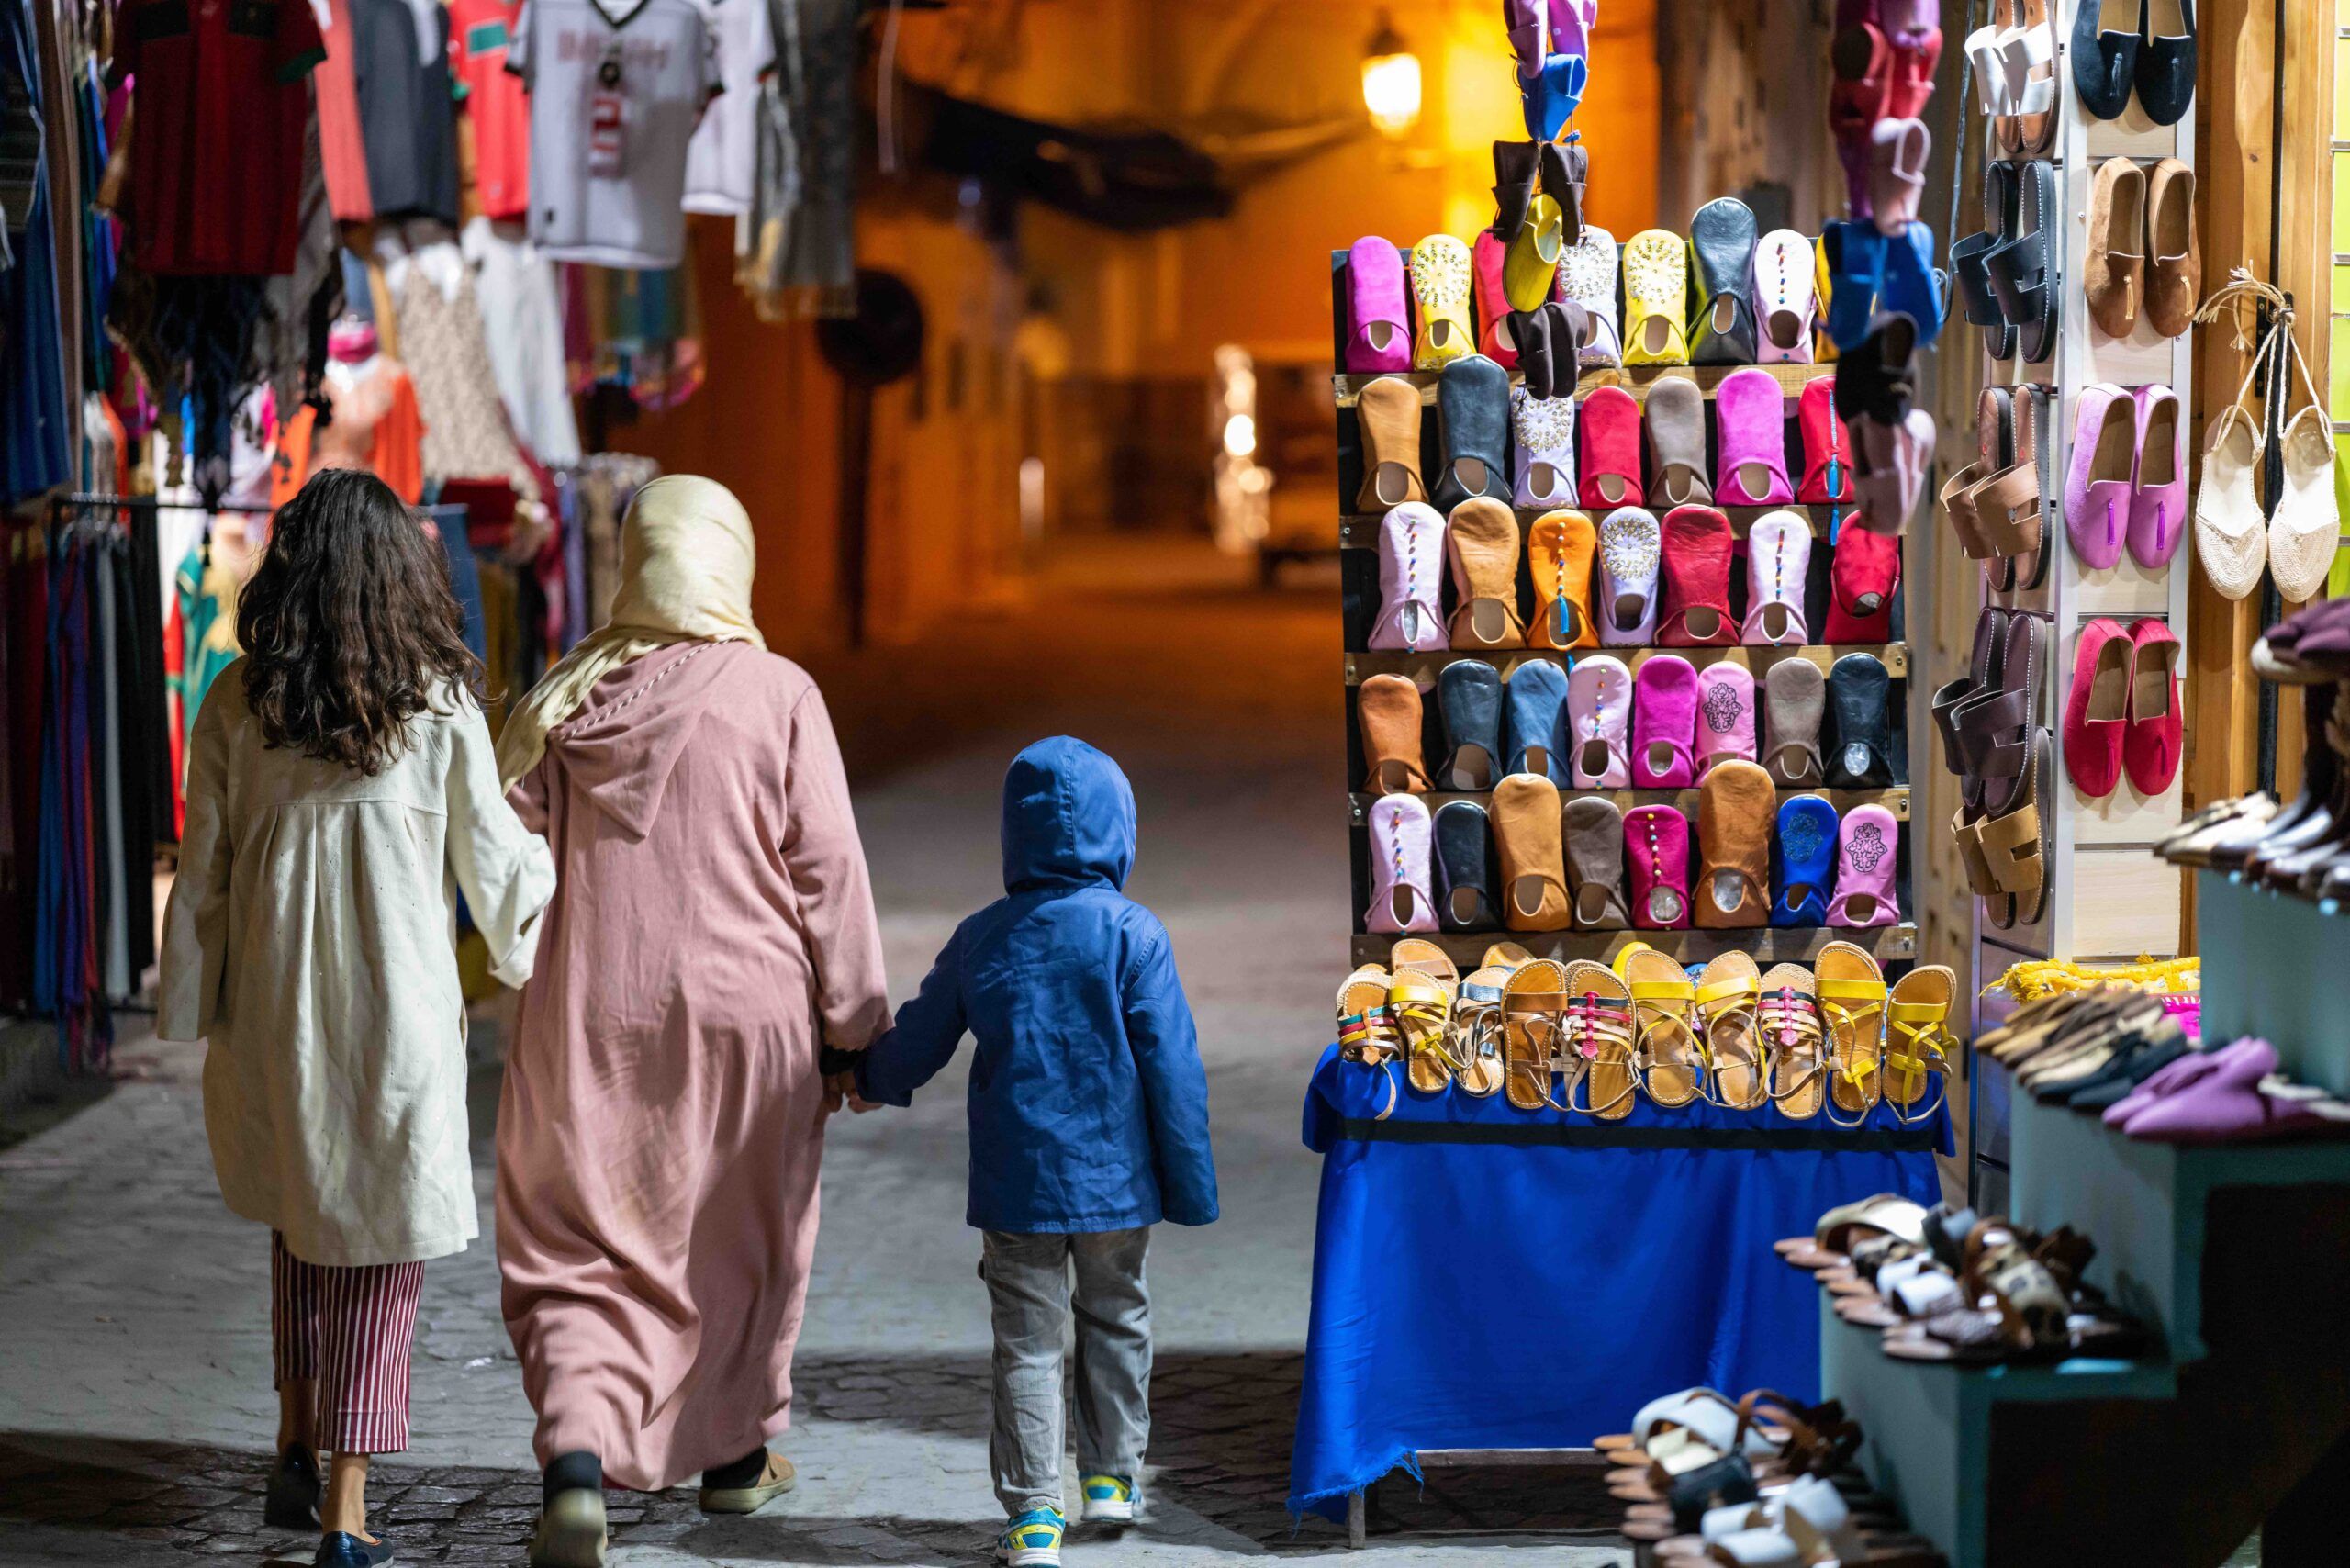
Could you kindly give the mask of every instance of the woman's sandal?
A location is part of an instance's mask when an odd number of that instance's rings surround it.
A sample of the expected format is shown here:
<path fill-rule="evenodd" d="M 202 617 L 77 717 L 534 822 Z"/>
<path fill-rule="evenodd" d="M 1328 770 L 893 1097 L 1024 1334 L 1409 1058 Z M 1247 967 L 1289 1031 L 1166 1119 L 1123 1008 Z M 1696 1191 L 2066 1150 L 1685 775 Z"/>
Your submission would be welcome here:
<path fill-rule="evenodd" d="M 1690 1104 L 1707 1092 L 1707 1073 L 1703 1049 L 1693 1027 L 1697 990 L 1678 960 L 1651 947 L 1629 955 L 1623 978 L 1628 982 L 1636 1058 L 1644 1064 L 1643 1085 L 1650 1099 L 1662 1108 L 1678 1108 Z"/>
<path fill-rule="evenodd" d="M 1812 974 L 1796 964 L 1777 964 L 1762 977 L 1759 1020 L 1770 1068 L 1769 1100 L 1781 1114 L 1794 1121 L 1808 1121 L 1818 1114 L 1828 1094 L 1825 1037 Z"/>
<path fill-rule="evenodd" d="M 1337 993 L 1338 1039 L 1343 1060 L 1378 1069 L 1385 1081 L 1385 1099 L 1373 1119 L 1384 1121 L 1395 1107 L 1399 1093 L 1391 1065 L 1402 1050 L 1402 1038 L 1388 1002 L 1393 979 L 1384 968 L 1366 964 L 1350 974 Z"/>
<path fill-rule="evenodd" d="M 1393 971 L 1388 1003 L 1403 1042 L 1408 1084 L 1416 1092 L 1431 1094 L 1443 1092 L 1460 1070 L 1460 1063 L 1447 1047 L 1448 1022 L 1452 1007 L 1453 988 L 1415 968 L 1398 968 Z"/>
<path fill-rule="evenodd" d="M 1769 1099 L 1768 1054 L 1762 1043 L 1759 1017 L 1762 991 L 1762 976 L 1751 955 L 1734 949 L 1717 956 L 1703 969 L 1697 985 L 1696 1010 L 1702 1023 L 1701 1042 L 1707 1067 L 1707 1086 L 1708 1102 L 1724 1109 L 1745 1111 L 1760 1110 Z"/>
<path fill-rule="evenodd" d="M 1561 1107 L 1550 1092 L 1552 1066 L 1561 1036 L 1561 1014 L 1573 999 L 1568 995 L 1567 969 L 1550 959 L 1532 959 L 1515 969 L 1505 982 L 1502 1006 L 1506 1100 L 1522 1112 Z"/>
<path fill-rule="evenodd" d="M 1561 1070 L 1566 1075 L 1567 1109 L 1604 1120 L 1619 1120 L 1631 1113 L 1640 1083 L 1641 1069 L 1634 1035 L 1631 996 L 1628 984 L 1606 965 L 1591 960 L 1577 960 L 1567 967 L 1564 988 L 1570 998 L 1563 1021 Z M 1578 1077 L 1584 1092 L 1583 1103 L 1575 1101 Z"/>
<path fill-rule="evenodd" d="M 1454 1080 L 1464 1092 L 1481 1098 L 1489 1097 L 1502 1090 L 1505 1076 L 1502 1037 L 1503 1001 L 1509 970 L 1499 968 L 1480 968 L 1460 981 L 1447 1025 L 1446 1045 L 1457 1065 Z"/>
<path fill-rule="evenodd" d="M 1896 1193 L 1883 1193 L 1833 1208 L 1820 1216 L 1811 1236 L 1785 1238 L 1774 1243 L 1774 1251 L 1794 1266 L 1815 1272 L 1849 1264 L 1852 1249 L 1870 1236 L 1887 1235 L 1922 1245 L 1927 1241 L 1928 1209 Z"/>
<path fill-rule="evenodd" d="M 1827 1114 L 1833 1126 L 1849 1128 L 1861 1126 L 1883 1096 L 1882 1073 L 1887 988 L 1874 958 L 1856 945 L 1841 941 L 1827 943 L 1817 960 L 1818 997 L 1830 1038 L 1830 1092 Z"/>
<path fill-rule="evenodd" d="M 1918 1126 L 1931 1119 L 1946 1101 L 1953 1057 L 1964 1045 L 1948 1028 L 1948 1018 L 1955 999 L 1955 976 L 1946 966 L 1930 965 L 1916 967 L 1894 984 L 1889 998 L 1883 1092 L 1897 1119 L 1906 1126 Z M 1932 1096 L 1920 1110 L 1930 1088 Z"/>

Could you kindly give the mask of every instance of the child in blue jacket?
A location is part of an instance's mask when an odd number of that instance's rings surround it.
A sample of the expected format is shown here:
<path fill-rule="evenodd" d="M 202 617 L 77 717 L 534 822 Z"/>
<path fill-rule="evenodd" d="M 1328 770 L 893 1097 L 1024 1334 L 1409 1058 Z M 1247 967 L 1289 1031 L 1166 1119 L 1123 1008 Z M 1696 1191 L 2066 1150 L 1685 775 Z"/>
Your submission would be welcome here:
<path fill-rule="evenodd" d="M 1011 764 L 1004 788 L 1002 835 L 1006 896 L 962 923 L 889 1032 L 856 1060 L 856 1088 L 869 1102 L 901 1106 L 949 1061 L 966 1031 L 977 1041 L 968 1096 L 971 1145 L 968 1223 L 980 1229 L 994 1330 L 991 1465 L 997 1494 L 1012 1518 L 997 1553 L 1012 1568 L 1059 1563 L 1063 1433 L 1061 1345 L 1074 1291 L 1078 1362 L 1076 1439 L 1085 1520 L 1131 1521 L 1140 1509 L 1136 1485 L 1147 1439 L 1151 1348 L 1143 1261 L 1152 1224 L 1206 1225 L 1218 1216 L 1203 1070 L 1167 933 L 1154 914 L 1120 892 L 1134 865 L 1137 816 L 1129 782 L 1110 756 L 1065 735 L 1031 745 Z"/>

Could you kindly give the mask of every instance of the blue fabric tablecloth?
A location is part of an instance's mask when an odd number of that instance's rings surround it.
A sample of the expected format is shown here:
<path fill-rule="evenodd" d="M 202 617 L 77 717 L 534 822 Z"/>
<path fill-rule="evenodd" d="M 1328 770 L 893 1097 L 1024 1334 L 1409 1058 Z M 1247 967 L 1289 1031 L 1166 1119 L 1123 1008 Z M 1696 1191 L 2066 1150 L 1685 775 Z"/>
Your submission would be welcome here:
<path fill-rule="evenodd" d="M 1628 1117 L 1612 1124 L 1555 1111 L 1518 1112 L 1500 1097 L 1401 1092 L 1388 1119 L 1373 1120 L 1387 1091 L 1378 1070 L 1342 1062 L 1334 1045 L 1317 1065 L 1304 1102 L 1304 1142 L 1323 1155 L 1310 1326 L 1292 1471 L 1290 1508 L 1343 1518 L 1346 1497 L 1429 1449 L 1581 1447 L 1627 1424 L 1655 1395 L 1700 1383 L 1736 1394 L 1761 1386 L 1815 1400 L 1819 1378 L 1816 1284 L 1773 1255 L 1772 1240 L 1808 1232 L 1830 1206 L 1892 1191 L 1930 1205 L 1941 1197 L 1933 1156 L 1951 1143 L 1947 1114 L 1906 1129 L 1883 1108 L 1860 1130 L 1700 1105 L 1668 1113 L 1640 1099 Z"/>

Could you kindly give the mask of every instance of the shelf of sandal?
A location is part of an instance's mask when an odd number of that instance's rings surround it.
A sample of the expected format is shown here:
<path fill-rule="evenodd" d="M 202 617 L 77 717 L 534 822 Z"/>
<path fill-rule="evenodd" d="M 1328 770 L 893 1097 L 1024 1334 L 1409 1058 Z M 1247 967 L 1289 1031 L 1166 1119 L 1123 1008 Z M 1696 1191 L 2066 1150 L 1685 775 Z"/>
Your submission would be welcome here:
<path fill-rule="evenodd" d="M 1778 791 L 1781 801 L 1807 793 L 1826 799 L 1841 815 L 1859 806 L 1872 804 L 1886 807 L 1898 822 L 1909 820 L 1910 792 L 1907 786 L 1874 789 L 1845 789 L 1782 785 Z M 1561 794 L 1606 799 L 1626 812 L 1640 805 L 1658 804 L 1673 806 L 1695 819 L 1701 792 L 1695 789 L 1563 790 Z M 1463 801 L 1484 805 L 1490 801 L 1490 792 L 1434 790 L 1417 795 L 1432 812 L 1448 803 Z M 1367 822 L 1368 812 L 1380 796 L 1358 791 L 1348 797 L 1350 824 L 1360 826 Z"/>
<path fill-rule="evenodd" d="M 1466 973 L 1495 942 L 1514 942 L 1537 958 L 1568 960 L 1584 958 L 1611 962 L 1618 952 L 1637 942 L 1662 951 L 1682 963 L 1701 963 L 1728 951 L 1748 952 L 1762 967 L 1779 961 L 1810 962 L 1829 942 L 1842 941 L 1863 946 L 1881 962 L 1906 961 L 1916 958 L 1918 933 L 1915 924 L 1906 923 L 1870 928 L 1814 927 L 1715 929 L 1526 932 L 1507 930 L 1416 934 L 1440 946 Z M 1385 962 L 1397 938 L 1393 935 L 1358 934 L 1350 938 L 1351 963 Z"/>
<path fill-rule="evenodd" d="M 1808 519 L 1815 538 L 1829 541 L 1840 517 L 1848 521 L 1852 512 L 1851 506 L 1798 504 L 1776 507 L 1751 506 L 1722 506 L 1715 508 L 1728 517 L 1737 538 L 1746 538 L 1756 520 L 1777 512 L 1793 511 Z M 1357 512 L 1341 515 L 1337 543 L 1341 549 L 1375 550 L 1383 514 Z M 1563 502 L 1560 507 L 1514 508 L 1522 527 L 1561 509 L 1580 510 L 1595 519 L 1615 509 L 1607 507 L 1582 507 L 1578 502 Z M 1644 507 L 1660 516 L 1673 509 L 1668 505 L 1650 506 L 1639 497 L 1628 497 L 1621 505 Z"/>
<path fill-rule="evenodd" d="M 1789 397 L 1796 396 L 1811 381 L 1835 374 L 1833 361 L 1823 363 L 1779 364 L 1753 366 L 1729 365 L 1639 365 L 1587 369 L 1580 374 L 1576 389 L 1579 396 L 1604 387 L 1622 387 L 1644 403 L 1648 388 L 1663 380 L 1694 380 L 1709 398 L 1728 375 L 1742 370 L 1760 369 L 1772 375 Z M 1423 404 L 1434 405 L 1439 372 L 1416 371 L 1370 374 L 1340 373 L 1332 375 L 1334 398 L 1339 408 L 1352 408 L 1361 388 L 1375 380 L 1399 376 L 1420 389 Z M 1523 385 L 1523 375 L 1514 371 L 1509 375 L 1512 386 Z"/>
<path fill-rule="evenodd" d="M 1425 689 L 1432 689 L 1438 670 L 1454 662 L 1473 658 L 1495 666 L 1505 681 L 1512 670 L 1529 662 L 1545 662 L 1565 667 L 1572 658 L 1602 653 L 1619 659 L 1634 671 L 1658 654 L 1682 657 L 1698 668 L 1724 661 L 1742 665 L 1761 678 L 1774 664 L 1799 658 L 1827 671 L 1842 656 L 1861 652 L 1879 658 L 1892 679 L 1905 679 L 1910 671 L 1909 649 L 1907 644 L 1792 645 L 1745 644 L 1705 647 L 1595 647 L 1569 653 L 1517 647 L 1435 650 L 1420 653 L 1399 651 L 1348 651 L 1343 655 L 1345 684 L 1352 688 L 1372 674 L 1406 674 Z"/>

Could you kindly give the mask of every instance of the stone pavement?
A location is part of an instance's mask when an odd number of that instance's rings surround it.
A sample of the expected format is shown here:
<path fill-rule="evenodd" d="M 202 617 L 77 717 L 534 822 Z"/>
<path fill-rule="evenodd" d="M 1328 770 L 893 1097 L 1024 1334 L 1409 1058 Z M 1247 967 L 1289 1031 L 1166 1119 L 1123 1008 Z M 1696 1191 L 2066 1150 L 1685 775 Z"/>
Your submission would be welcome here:
<path fill-rule="evenodd" d="M 1329 584 L 1266 598 L 1192 555 L 1158 553 L 1043 589 L 1036 602 L 927 645 L 834 661 L 818 669 L 843 739 L 880 900 L 894 995 L 909 995 L 953 924 L 996 893 L 996 785 L 1018 744 L 1061 728 L 1104 745 L 1136 778 L 1143 832 L 1135 891 L 1172 930 L 1209 1068 L 1225 1217 L 1214 1227 L 1159 1229 L 1150 1264 L 1158 1345 L 1150 1522 L 1119 1538 L 1074 1531 L 1071 1568 L 1190 1563 L 1217 1553 L 1329 1554 L 1381 1568 L 1404 1552 L 1445 1565 L 1538 1550 L 1561 1568 L 1625 1562 L 1595 1476 L 1444 1476 L 1423 1492 L 1399 1477 L 1383 1489 L 1388 1529 L 1358 1558 L 1323 1520 L 1295 1526 L 1283 1508 L 1310 1268 L 1316 1161 L 1297 1144 L 1297 1095 L 1323 1039 L 1347 922 L 1337 645 Z M 118 1052 L 124 1079 L 75 1114 L 0 1129 L 0 1565 L 308 1562 L 309 1540 L 259 1528 L 259 1494 L 275 1415 L 269 1381 L 266 1238 L 222 1209 L 209 1170 L 196 1080 L 201 1049 L 128 1037 Z M 1000 1520 L 985 1469 L 987 1321 L 974 1235 L 961 1225 L 966 1156 L 959 1059 L 909 1111 L 837 1119 L 828 1135 L 823 1224 L 800 1356 L 794 1428 L 778 1443 L 800 1467 L 800 1489 L 753 1519 L 703 1519 L 687 1488 L 651 1497 L 610 1493 L 618 1565 L 981 1562 Z M 527 1407 L 498 1310 L 494 1249 L 487 1233 L 465 1254 L 428 1267 L 414 1371 L 414 1450 L 376 1468 L 373 1516 L 408 1562 L 519 1565 L 538 1498 Z M 497 1075 L 476 1078 L 473 1124 L 485 1229 Z"/>

